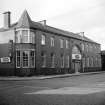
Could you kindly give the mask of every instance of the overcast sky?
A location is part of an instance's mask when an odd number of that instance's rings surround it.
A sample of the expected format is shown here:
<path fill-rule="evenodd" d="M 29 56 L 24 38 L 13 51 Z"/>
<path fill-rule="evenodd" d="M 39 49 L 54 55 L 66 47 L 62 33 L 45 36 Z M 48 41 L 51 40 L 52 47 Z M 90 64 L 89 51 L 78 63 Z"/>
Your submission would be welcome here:
<path fill-rule="evenodd" d="M 103 50 L 105 50 L 105 0 L 0 0 L 0 13 L 2 13 L 6 11 L 11 11 L 11 17 L 12 23 L 18 21 L 22 13 L 25 9 L 27 10 L 30 16 L 33 21 L 38 21 L 46 19 L 48 25 L 53 26 L 58 28 L 76 33 L 79 32 L 85 32 L 85 36 L 86 36 L 97 42 L 101 44 L 102 51 Z M 0 14 L 0 21 L 1 27 L 3 24 L 3 16 L 4 15 Z"/>

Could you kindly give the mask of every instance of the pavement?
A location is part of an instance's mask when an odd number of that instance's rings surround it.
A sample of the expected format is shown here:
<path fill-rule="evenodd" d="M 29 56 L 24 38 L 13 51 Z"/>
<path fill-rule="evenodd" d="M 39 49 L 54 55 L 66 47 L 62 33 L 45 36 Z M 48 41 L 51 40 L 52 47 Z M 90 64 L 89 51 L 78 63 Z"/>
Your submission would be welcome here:
<path fill-rule="evenodd" d="M 66 74 L 58 75 L 54 75 L 42 76 L 38 76 L 24 77 L 12 76 L 4 77 L 0 77 L 0 81 L 15 81 L 28 80 L 35 80 L 33 79 L 40 80 L 47 79 L 60 78 L 70 77 L 75 76 L 80 76 L 87 75 L 98 74 L 105 73 L 105 71 L 101 71 L 99 72 L 94 72 L 80 73 Z"/>

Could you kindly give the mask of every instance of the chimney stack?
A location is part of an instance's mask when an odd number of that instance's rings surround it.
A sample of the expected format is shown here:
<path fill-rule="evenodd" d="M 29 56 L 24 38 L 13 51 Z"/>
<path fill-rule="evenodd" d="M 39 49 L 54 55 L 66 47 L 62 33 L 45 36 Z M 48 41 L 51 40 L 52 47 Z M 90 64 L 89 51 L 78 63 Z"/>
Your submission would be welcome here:
<path fill-rule="evenodd" d="M 42 24 L 42 25 L 46 25 L 46 20 L 43 20 L 38 22 Z"/>
<path fill-rule="evenodd" d="M 12 12 L 8 11 L 3 13 L 4 15 L 4 28 L 8 29 L 10 27 L 11 21 L 11 16 L 10 18 L 11 13 Z"/>

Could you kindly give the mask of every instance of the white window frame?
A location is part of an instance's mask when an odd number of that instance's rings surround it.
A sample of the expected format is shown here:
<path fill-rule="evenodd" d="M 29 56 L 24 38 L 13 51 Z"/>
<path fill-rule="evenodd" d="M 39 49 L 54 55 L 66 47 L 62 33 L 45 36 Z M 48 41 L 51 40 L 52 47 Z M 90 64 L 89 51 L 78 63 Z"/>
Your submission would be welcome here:
<path fill-rule="evenodd" d="M 17 50 L 16 49 L 16 68 L 20 68 L 21 67 L 21 51 L 19 50 Z M 18 56 L 17 55 L 17 51 L 19 51 L 20 52 L 20 60 L 19 63 L 20 61 L 20 66 L 17 65 L 17 61 L 18 59 L 17 58 L 18 57 L 19 57 L 19 56 Z"/>
<path fill-rule="evenodd" d="M 20 51 L 20 67 L 17 66 L 17 54 L 16 57 L 16 68 L 21 68 L 19 67 L 26 68 L 35 68 L 35 49 L 16 49 L 16 51 Z M 28 54 L 28 66 L 27 67 L 23 67 L 23 52 L 25 51 L 29 51 Z M 32 50 L 33 52 L 34 50 L 34 66 L 32 66 L 31 61 L 31 55 L 30 55 Z"/>
<path fill-rule="evenodd" d="M 68 50 L 69 46 L 69 42 L 70 41 L 66 40 L 66 47 Z"/>
<path fill-rule="evenodd" d="M 20 31 L 20 36 L 18 38 L 19 39 L 21 40 L 17 42 L 17 40 L 15 39 L 16 43 L 33 43 L 34 45 L 35 41 L 35 35 L 34 31 L 32 29 L 24 28 L 19 28 L 21 29 L 16 29 L 16 32 Z M 21 31 L 28 31 L 27 38 L 28 36 L 28 42 L 23 42 L 23 39 L 25 35 L 22 35 L 23 32 Z M 33 32 L 34 34 L 31 35 L 31 32 Z M 17 35 L 16 33 L 16 37 L 14 38 L 17 38 Z"/>
<path fill-rule="evenodd" d="M 61 68 L 64 68 L 64 55 L 61 55 Z"/>
<path fill-rule="evenodd" d="M 67 68 L 71 67 L 70 66 L 70 59 L 69 55 L 66 56 L 67 64 Z"/>
<path fill-rule="evenodd" d="M 29 50 L 25 50 L 23 51 L 22 52 L 22 68 L 29 68 L 29 64 L 30 56 L 29 58 L 30 54 L 29 56 L 30 52 Z M 23 61 L 24 63 L 23 58 L 23 53 L 24 51 L 28 51 L 28 66 L 23 66 Z"/>
<path fill-rule="evenodd" d="M 46 54 L 44 53 L 42 53 L 41 56 L 43 60 L 42 61 L 42 68 L 45 68 L 46 66 Z"/>
<path fill-rule="evenodd" d="M 60 39 L 60 48 L 61 48 L 65 47 L 63 46 L 64 40 L 62 39 Z"/>
<path fill-rule="evenodd" d="M 55 54 L 53 52 L 51 55 L 51 68 L 54 68 L 55 66 Z"/>
<path fill-rule="evenodd" d="M 51 47 L 54 47 L 54 37 L 52 37 L 50 38 L 51 42 Z"/>
<path fill-rule="evenodd" d="M 35 67 L 35 50 L 30 50 L 30 67 L 33 68 Z M 32 61 L 31 63 L 32 57 L 34 58 L 34 65 L 32 65 Z M 33 51 L 34 52 L 34 56 L 31 56 L 31 52 Z"/>
<path fill-rule="evenodd" d="M 43 33 L 41 36 L 41 45 L 45 45 L 46 41 L 46 37 Z"/>

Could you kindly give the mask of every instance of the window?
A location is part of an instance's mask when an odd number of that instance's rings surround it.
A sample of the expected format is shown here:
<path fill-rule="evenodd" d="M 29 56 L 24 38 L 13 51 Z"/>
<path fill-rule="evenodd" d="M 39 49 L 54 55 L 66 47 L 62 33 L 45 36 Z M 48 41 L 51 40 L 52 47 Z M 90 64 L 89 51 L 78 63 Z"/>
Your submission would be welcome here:
<path fill-rule="evenodd" d="M 31 51 L 30 54 L 30 63 L 31 67 L 35 67 L 35 51 Z"/>
<path fill-rule="evenodd" d="M 20 50 L 22 51 L 17 50 L 16 53 L 16 67 L 18 68 L 19 67 L 28 68 L 29 67 L 34 68 L 35 66 L 35 51 L 30 49 L 28 50 Z"/>
<path fill-rule="evenodd" d="M 89 67 L 89 57 L 87 57 L 86 60 L 87 67 Z"/>
<path fill-rule="evenodd" d="M 83 67 L 87 66 L 86 65 L 86 59 L 85 58 L 81 59 L 84 61 L 82 61 L 83 63 Z"/>
<path fill-rule="evenodd" d="M 29 57 L 29 51 L 23 51 L 23 55 L 22 53 L 23 57 L 23 67 L 28 67 Z"/>
<path fill-rule="evenodd" d="M 69 42 L 70 41 L 66 40 L 66 47 L 68 50 L 69 46 Z"/>
<path fill-rule="evenodd" d="M 82 45 L 82 51 L 84 51 L 84 43 L 80 44 Z"/>
<path fill-rule="evenodd" d="M 16 35 L 15 39 L 16 43 L 35 43 L 35 36 L 34 32 L 28 29 L 20 29 L 22 30 L 17 30 L 15 34 L 16 34 Z"/>
<path fill-rule="evenodd" d="M 88 52 L 89 47 L 87 43 L 86 46 L 86 51 Z"/>
<path fill-rule="evenodd" d="M 91 57 L 91 67 L 95 66 L 93 64 L 93 57 Z"/>
<path fill-rule="evenodd" d="M 51 37 L 51 46 L 54 47 L 54 37 Z"/>
<path fill-rule="evenodd" d="M 60 48 L 63 48 L 63 39 L 60 39 Z"/>
<path fill-rule="evenodd" d="M 68 69 L 69 67 L 69 56 L 66 56 L 67 66 Z"/>
<path fill-rule="evenodd" d="M 21 31 L 16 31 L 15 35 L 16 33 L 16 40 L 15 38 L 16 43 L 21 43 Z"/>
<path fill-rule="evenodd" d="M 41 44 L 44 45 L 45 45 L 45 35 L 42 35 L 41 38 Z"/>
<path fill-rule="evenodd" d="M 20 51 L 16 51 L 16 67 L 20 67 L 21 66 L 20 63 Z"/>
<path fill-rule="evenodd" d="M 22 43 L 29 43 L 29 41 L 28 30 L 22 30 Z"/>
<path fill-rule="evenodd" d="M 65 67 L 64 66 L 64 55 L 61 55 L 61 68 Z"/>
<path fill-rule="evenodd" d="M 45 53 L 43 53 L 41 54 L 42 58 L 42 67 L 46 67 L 46 57 Z"/>
<path fill-rule="evenodd" d="M 55 64 L 54 65 L 55 57 L 55 56 L 52 52 L 51 57 L 51 67 L 54 68 Z"/>
<path fill-rule="evenodd" d="M 30 31 L 30 43 L 33 43 L 34 45 L 35 41 L 35 36 L 34 32 Z"/>

